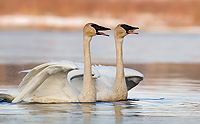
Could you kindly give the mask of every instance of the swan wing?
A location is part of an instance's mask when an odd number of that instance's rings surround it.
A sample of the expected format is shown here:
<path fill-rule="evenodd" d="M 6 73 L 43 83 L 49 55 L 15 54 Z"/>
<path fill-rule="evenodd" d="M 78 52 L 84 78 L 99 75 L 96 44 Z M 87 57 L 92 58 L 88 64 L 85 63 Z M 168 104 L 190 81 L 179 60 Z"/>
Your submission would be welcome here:
<path fill-rule="evenodd" d="M 83 88 L 83 82 L 84 70 L 83 68 L 79 68 L 79 70 L 73 70 L 68 73 L 67 77 L 67 81 L 69 82 L 75 87 L 80 91 L 78 92 L 81 92 Z M 95 83 L 96 79 L 100 77 L 100 76 L 97 70 L 93 68 L 92 69 L 92 75 L 93 83 Z"/>
<path fill-rule="evenodd" d="M 18 90 L 21 91 L 22 91 L 27 84 L 31 79 L 45 68 L 49 66 L 49 63 L 47 63 L 40 65 L 35 67 L 35 68 L 27 70 L 22 71 L 19 73 L 24 72 L 28 72 L 24 78 L 22 80 L 18 87 Z"/>
<path fill-rule="evenodd" d="M 113 87 L 115 81 L 116 73 L 116 67 L 114 66 L 105 66 L 99 65 L 101 66 L 94 66 L 95 69 L 98 70 L 100 77 L 101 81 L 98 81 L 104 83 L 101 85 L 107 85 L 105 86 L 109 88 L 109 89 Z M 124 68 L 125 77 L 127 86 L 128 91 L 129 90 L 139 84 L 139 82 L 143 80 L 144 76 L 143 74 L 136 70 L 127 68 Z"/>
<path fill-rule="evenodd" d="M 101 66 L 94 66 L 95 69 L 98 70 L 100 77 L 96 80 L 95 84 L 97 95 L 97 100 L 100 101 L 104 101 L 110 98 L 112 94 L 112 91 L 114 84 L 116 76 L 116 67 L 112 66 L 103 66 L 99 65 Z M 144 77 L 143 74 L 135 70 L 127 68 L 124 68 L 126 82 L 127 86 L 128 91 L 129 90 L 139 84 L 139 83 L 143 78 Z"/>
<path fill-rule="evenodd" d="M 71 83 L 71 85 L 72 83 L 74 87 L 75 86 L 77 90 L 78 88 L 79 92 L 81 92 L 83 87 L 83 80 L 84 70 L 80 69 L 78 70 L 73 70 L 68 73 L 67 77 L 67 81 Z"/>
<path fill-rule="evenodd" d="M 131 69 L 127 68 L 124 68 L 125 76 L 125 77 L 127 88 L 128 91 L 139 84 L 141 80 L 142 81 L 144 77 L 144 75 L 143 74 L 136 70 Z"/>
<path fill-rule="evenodd" d="M 18 90 L 21 91 L 22 91 L 29 81 L 32 80 L 33 76 L 34 77 L 40 72 L 44 69 L 48 67 L 48 66 L 57 65 L 61 64 L 62 66 L 62 64 L 66 66 L 66 65 L 70 67 L 71 65 L 73 68 L 73 65 L 74 67 L 73 62 L 66 60 L 63 60 L 59 61 L 53 61 L 39 65 L 35 67 L 32 69 L 20 71 L 20 73 L 23 72 L 28 72 L 24 78 L 22 80 L 18 87 Z"/>
<path fill-rule="evenodd" d="M 92 66 L 93 82 L 94 84 L 95 82 L 95 86 L 97 94 L 97 100 L 99 95 L 99 98 L 107 94 L 109 94 L 113 87 L 115 81 L 116 73 L 116 67 L 114 66 L 104 66 L 101 65 L 97 66 Z M 83 76 L 84 72 L 83 70 L 83 64 L 81 63 L 76 63 L 79 68 L 82 68 L 82 69 L 77 70 L 73 70 L 68 73 L 67 78 L 68 82 L 71 82 L 81 93 L 81 91 L 83 87 Z M 126 68 L 124 68 L 127 87 L 128 90 L 132 89 L 134 87 L 139 84 L 139 83 L 144 77 L 144 75 L 138 71 L 132 69 Z"/>
<path fill-rule="evenodd" d="M 27 97 L 32 98 L 34 97 L 37 98 L 46 96 L 45 97 L 51 96 L 51 94 L 54 94 L 61 95 L 59 94 L 60 93 L 66 93 L 59 90 L 62 90 L 63 84 L 68 85 L 68 83 L 64 83 L 67 74 L 69 71 L 79 68 L 73 63 L 66 63 L 62 61 L 63 62 L 58 62 L 43 66 L 40 67 L 43 67 L 37 70 L 37 67 L 32 70 L 37 72 L 39 73 L 34 74 L 30 75 L 32 76 L 27 78 L 28 82 L 26 82 L 23 89 L 22 90 L 12 102 L 15 103 L 19 102 L 22 100 L 26 99 Z M 27 75 L 31 73 L 30 71 Z M 59 93 L 57 93 L 55 92 L 59 92 Z M 64 95 L 62 95 L 62 96 L 66 96 Z M 37 71 L 40 70 L 42 71 Z M 35 73 L 34 71 L 33 73 Z M 33 101 L 35 101 L 34 99 Z M 29 97 L 30 96 L 32 97 Z"/>

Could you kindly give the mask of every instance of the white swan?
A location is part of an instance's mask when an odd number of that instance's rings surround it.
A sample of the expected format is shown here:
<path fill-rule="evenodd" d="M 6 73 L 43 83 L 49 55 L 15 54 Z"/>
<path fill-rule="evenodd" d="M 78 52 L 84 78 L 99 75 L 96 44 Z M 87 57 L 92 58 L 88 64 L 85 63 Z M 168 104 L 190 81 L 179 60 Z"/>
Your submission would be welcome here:
<path fill-rule="evenodd" d="M 67 81 L 66 77 L 68 73 L 72 70 L 78 69 L 78 66 L 74 63 L 67 61 L 53 62 L 40 65 L 31 70 L 25 77 L 19 86 L 19 88 L 21 91 L 14 99 L 11 103 L 16 103 L 22 101 L 22 100 L 28 102 L 40 102 L 44 103 L 61 102 L 96 102 L 96 94 L 94 84 L 92 81 L 91 61 L 90 52 L 90 42 L 93 36 L 98 35 L 108 35 L 98 31 L 103 30 L 109 30 L 111 29 L 107 28 L 91 23 L 89 23 L 84 26 L 83 32 L 84 50 L 84 74 L 83 89 L 80 93 L 70 82 Z"/>
<path fill-rule="evenodd" d="M 104 101 L 113 101 L 126 100 L 128 95 L 126 81 L 124 71 L 123 63 L 123 59 L 122 46 L 124 37 L 128 34 L 137 34 L 137 33 L 133 31 L 140 28 L 136 27 L 133 27 L 125 24 L 118 24 L 120 25 L 116 26 L 114 34 L 115 36 L 116 54 L 116 76 L 113 86 L 108 88 L 109 87 L 106 87 L 96 88 L 100 90 L 97 93 L 97 100 Z M 106 82 L 100 78 L 96 79 L 97 85 L 100 84 L 102 85 Z M 138 79 L 141 80 L 143 79 L 143 75 L 141 74 L 137 77 L 141 77 Z M 100 76 L 101 78 L 101 75 Z"/>
<path fill-rule="evenodd" d="M 108 100 L 109 97 L 111 97 L 111 92 L 113 88 L 115 82 L 116 72 L 116 67 L 112 66 L 104 66 L 98 65 L 100 66 L 92 66 L 93 76 L 93 81 L 95 85 L 96 93 L 97 94 L 96 99 L 99 101 L 115 101 L 113 100 Z M 66 77 L 69 84 L 73 86 L 79 91 L 76 92 L 82 92 L 83 86 L 83 76 L 84 72 L 81 68 L 85 67 L 83 63 L 73 63 L 76 64 L 79 69 L 80 70 L 72 70 L 63 77 L 64 79 Z M 49 77 L 37 90 L 36 93 L 39 94 L 43 94 L 43 96 L 52 96 L 56 95 L 56 99 L 59 95 L 61 101 L 63 100 L 60 88 L 61 86 L 54 85 L 46 82 L 52 82 L 50 81 L 55 79 L 53 77 Z M 143 74 L 137 71 L 132 69 L 124 68 L 125 78 L 126 83 L 127 87 L 127 90 L 129 90 L 138 85 L 141 80 L 144 78 Z M 50 65 L 58 63 L 51 62 L 50 63 L 46 63 L 35 68 L 31 70 L 26 71 L 24 72 L 29 72 L 24 78 L 22 82 L 21 82 L 19 86 L 19 90 L 22 91 L 29 81 L 30 80 L 37 74 L 42 70 L 43 70 Z M 132 31 L 138 28 L 134 28 L 128 29 L 124 26 L 118 25 L 115 30 L 115 32 L 120 31 L 120 30 L 123 32 L 118 32 L 118 34 L 123 33 L 121 34 L 126 35 Z M 17 95 L 9 95 L 4 94 L 5 97 L 6 95 L 7 100 L 12 100 Z M 61 77 L 57 77 L 56 79 L 62 79 Z M 128 91 L 125 91 L 126 95 Z M 0 98 L 4 98 L 1 95 Z M 50 94 L 49 90 L 50 91 L 52 92 Z M 41 102 L 45 102 L 43 101 L 38 101 Z M 59 83 L 57 84 L 61 84 L 63 83 Z M 117 37 L 116 32 L 115 34 Z"/>

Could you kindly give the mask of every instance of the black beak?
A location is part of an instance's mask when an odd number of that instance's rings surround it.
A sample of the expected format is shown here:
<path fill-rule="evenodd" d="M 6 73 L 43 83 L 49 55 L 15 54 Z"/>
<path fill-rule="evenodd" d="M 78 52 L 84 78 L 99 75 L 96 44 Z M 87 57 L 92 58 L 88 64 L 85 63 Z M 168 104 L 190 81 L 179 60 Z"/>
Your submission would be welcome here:
<path fill-rule="evenodd" d="M 102 35 L 109 36 L 109 35 L 102 32 L 98 32 L 101 31 L 112 30 L 109 28 L 103 27 L 96 24 L 95 24 L 90 25 L 94 28 L 95 28 L 97 36 L 98 35 Z"/>
<path fill-rule="evenodd" d="M 138 27 L 134 27 L 124 24 L 122 24 L 121 27 L 125 29 L 127 34 L 138 34 L 137 32 L 133 32 L 138 29 L 140 29 Z"/>

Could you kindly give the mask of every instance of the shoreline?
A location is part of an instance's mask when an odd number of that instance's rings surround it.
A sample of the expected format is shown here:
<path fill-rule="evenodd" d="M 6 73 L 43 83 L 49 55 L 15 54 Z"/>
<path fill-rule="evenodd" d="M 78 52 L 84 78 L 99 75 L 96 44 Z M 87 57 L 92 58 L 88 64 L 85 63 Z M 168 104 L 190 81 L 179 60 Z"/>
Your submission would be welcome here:
<path fill-rule="evenodd" d="M 140 27 L 140 31 L 142 32 L 161 33 L 189 33 L 200 34 L 200 26 L 194 26 L 196 25 L 188 26 L 169 26 L 164 23 L 157 24 L 155 23 L 150 25 L 143 21 L 144 22 L 139 22 L 139 20 L 138 19 L 133 21 L 124 19 L 114 18 L 108 17 L 104 18 L 100 18 L 98 17 L 94 18 L 83 16 L 77 16 L 65 17 L 50 15 L 37 16 L 31 15 L 2 15 L 4 16 L 0 16 L 0 31 L 5 30 L 48 30 L 59 31 L 81 31 L 83 26 L 87 23 L 90 22 L 98 23 L 102 25 L 107 25 L 112 28 L 114 28 L 117 24 L 122 23 L 126 23 L 134 25 Z M 160 21 L 164 21 L 162 20 L 157 20 Z M 142 15 L 139 19 L 141 19 Z"/>

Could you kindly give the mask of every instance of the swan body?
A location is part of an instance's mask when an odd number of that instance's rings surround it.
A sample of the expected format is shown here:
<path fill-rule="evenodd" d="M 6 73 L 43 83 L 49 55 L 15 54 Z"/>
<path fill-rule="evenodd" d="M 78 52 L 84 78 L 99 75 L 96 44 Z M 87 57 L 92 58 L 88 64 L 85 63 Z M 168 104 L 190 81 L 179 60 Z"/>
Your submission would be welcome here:
<path fill-rule="evenodd" d="M 54 67 L 56 66 L 61 68 L 65 71 L 60 71 L 58 74 L 58 69 L 52 68 L 50 69 L 51 75 L 37 88 L 36 87 L 34 93 L 31 94 L 23 99 L 22 97 L 22 100 L 26 102 L 31 102 L 50 103 L 57 102 L 55 103 L 62 102 L 68 102 L 72 101 L 74 102 L 78 102 L 78 95 L 74 96 L 73 95 L 72 92 L 76 91 L 76 93 L 81 93 L 83 87 L 84 63 L 72 62 L 67 60 L 63 60 L 61 61 L 53 61 L 39 65 L 34 68 L 29 70 L 21 71 L 22 72 L 27 72 L 27 74 L 19 85 L 18 90 L 12 91 L 7 92 L 9 93 L 0 93 L 0 98 L 4 99 L 8 101 L 13 101 L 20 93 L 26 86 L 28 84 L 30 84 L 30 80 L 34 78 L 37 74 L 46 68 Z M 92 66 L 92 75 L 93 83 L 95 84 L 96 94 L 96 100 L 99 101 L 105 101 L 105 97 L 110 93 L 113 87 L 115 79 L 116 73 L 116 67 L 114 66 L 110 66 L 94 65 L 96 66 Z M 124 68 L 126 82 L 128 91 L 139 84 L 140 81 L 144 78 L 143 74 L 135 70 L 127 68 Z M 69 83 L 71 88 L 72 86 L 74 90 L 70 91 L 65 83 Z M 70 71 L 67 71 L 66 72 L 66 68 L 71 68 Z M 73 100 L 69 97 L 69 96 L 73 96 L 72 98 L 77 98 Z M 71 93 L 72 95 L 68 95 Z"/>
<path fill-rule="evenodd" d="M 74 63 L 70 61 L 62 61 L 56 62 L 56 61 L 40 65 L 34 68 L 26 75 L 22 81 L 19 86 L 19 89 L 20 93 L 16 96 L 12 102 L 13 103 L 17 103 L 21 101 L 30 102 L 52 103 L 53 102 L 96 102 L 96 94 L 94 84 L 92 81 L 91 56 L 90 58 L 90 42 L 93 36 L 98 35 L 104 35 L 108 36 L 108 35 L 98 31 L 103 30 L 111 30 L 108 28 L 106 28 L 93 23 L 89 23 L 84 26 L 83 32 L 84 50 L 84 63 L 83 88 L 81 92 L 69 82 L 68 83 L 67 76 L 70 71 L 79 69 L 79 67 Z"/>
<path fill-rule="evenodd" d="M 92 66 L 93 74 L 93 82 L 95 85 L 96 92 L 97 94 L 97 101 L 104 101 L 103 97 L 108 95 L 109 94 L 102 95 L 98 95 L 101 92 L 105 91 L 107 92 L 112 89 L 115 81 L 116 73 L 116 67 L 114 66 L 110 66 L 94 65 L 96 66 Z M 127 84 L 127 89 L 128 91 L 139 84 L 139 82 L 143 80 L 144 76 L 143 74 L 135 70 L 127 68 L 124 68 L 126 84 Z M 83 80 L 83 72 L 82 72 L 79 70 L 74 70 L 70 72 L 67 77 L 69 81 L 73 85 L 80 91 L 82 90 Z M 79 62 L 79 67 L 81 67 L 80 64 Z M 74 72 L 76 73 L 73 73 Z"/>

